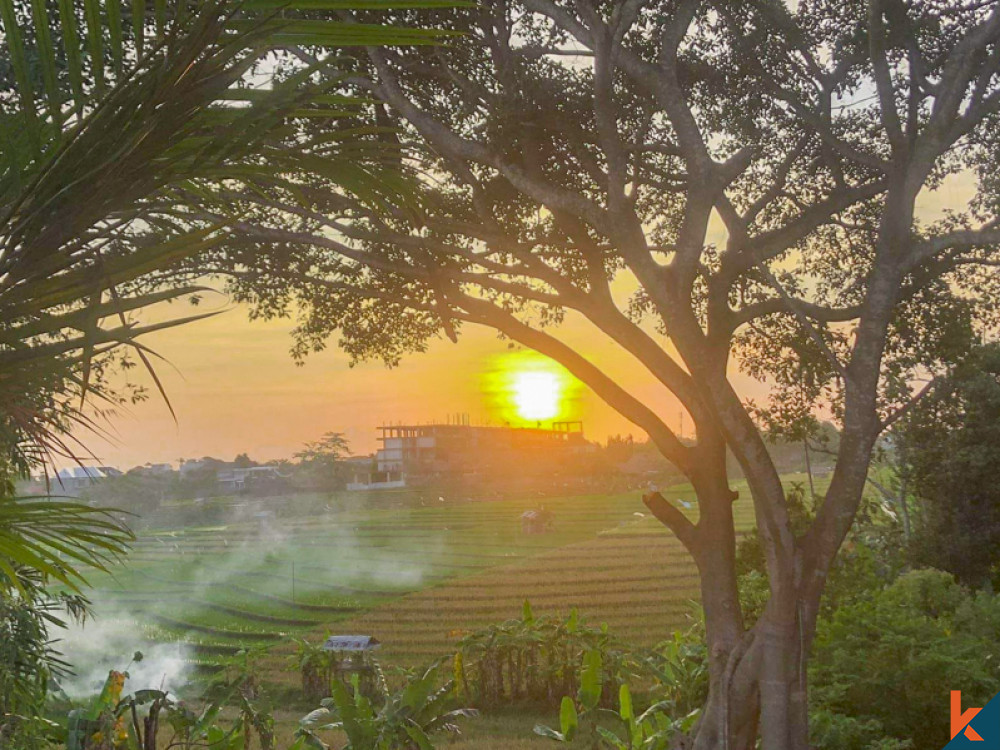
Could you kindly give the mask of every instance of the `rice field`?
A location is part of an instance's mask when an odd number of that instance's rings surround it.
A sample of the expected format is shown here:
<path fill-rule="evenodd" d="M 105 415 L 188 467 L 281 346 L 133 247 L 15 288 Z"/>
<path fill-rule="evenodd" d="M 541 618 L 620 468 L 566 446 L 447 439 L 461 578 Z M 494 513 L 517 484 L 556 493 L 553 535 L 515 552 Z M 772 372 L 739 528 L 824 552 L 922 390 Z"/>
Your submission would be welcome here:
<path fill-rule="evenodd" d="M 145 643 L 182 643 L 194 662 L 209 662 L 248 646 L 275 646 L 295 636 L 319 639 L 327 631 L 372 634 L 383 643 L 383 662 L 411 666 L 447 654 L 464 632 L 518 615 L 526 598 L 537 612 L 566 613 L 575 606 L 590 623 L 606 623 L 615 633 L 643 644 L 658 640 L 684 624 L 699 593 L 695 567 L 675 538 L 645 511 L 638 492 L 617 495 L 468 501 L 421 497 L 402 492 L 390 502 L 366 503 L 364 497 L 333 498 L 323 503 L 298 501 L 295 497 L 240 501 L 232 522 L 212 526 L 152 530 L 140 536 L 126 564 L 111 574 L 93 577 L 91 594 L 101 612 L 126 621 Z M 555 526 L 549 534 L 523 534 L 520 513 L 543 505 L 555 513 Z M 741 496 L 734 506 L 740 530 L 753 527 L 749 492 L 737 483 Z M 663 491 L 667 499 L 694 507 L 692 488 L 682 485 Z"/>
<path fill-rule="evenodd" d="M 343 627 L 352 631 L 375 634 L 383 643 L 382 659 L 390 664 L 412 665 L 425 663 L 453 651 L 456 642 L 468 632 L 502 620 L 520 616 L 524 600 L 529 600 L 535 613 L 565 615 L 575 607 L 590 624 L 606 623 L 613 633 L 636 643 L 650 645 L 689 623 L 699 597 L 698 578 L 694 563 L 674 536 L 646 512 L 638 495 L 615 500 L 625 506 L 616 519 L 609 513 L 606 527 L 587 537 L 407 595 L 343 621 Z M 738 529 L 747 530 L 754 524 L 750 499 L 739 499 L 735 505 Z M 667 498 L 693 504 L 693 492 L 689 486 L 678 486 L 663 492 Z M 749 498 L 745 487 L 738 486 L 742 498 Z"/>
<path fill-rule="evenodd" d="M 546 535 L 524 535 L 519 514 L 540 504 L 534 499 L 475 502 L 420 501 L 415 494 L 401 494 L 391 507 L 367 508 L 356 502 L 309 503 L 306 509 L 295 508 L 296 498 L 263 499 L 240 509 L 237 521 L 213 526 L 154 530 L 141 535 L 126 563 L 109 575 L 93 575 L 91 595 L 101 613 L 129 621 L 147 642 L 183 642 L 205 661 L 248 645 L 276 644 L 291 635 L 348 627 L 344 621 L 417 592 L 474 576 L 545 552 L 593 538 L 603 531 L 633 522 L 643 506 L 636 495 L 566 497 L 544 501 L 556 514 L 556 530 Z"/>

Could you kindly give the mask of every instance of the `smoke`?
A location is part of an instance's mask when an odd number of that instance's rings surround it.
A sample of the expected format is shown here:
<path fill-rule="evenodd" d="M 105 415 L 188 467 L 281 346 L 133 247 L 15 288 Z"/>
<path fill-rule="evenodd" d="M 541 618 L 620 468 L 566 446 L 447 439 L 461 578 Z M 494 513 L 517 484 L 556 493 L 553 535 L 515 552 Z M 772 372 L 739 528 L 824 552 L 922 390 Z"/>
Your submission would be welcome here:
<path fill-rule="evenodd" d="M 110 670 L 127 670 L 129 678 L 125 689 L 127 693 L 142 689 L 161 689 L 174 694 L 188 683 L 191 667 L 191 651 L 183 643 L 153 643 L 142 637 L 143 624 L 138 617 L 126 612 L 120 612 L 106 606 L 99 609 L 84 625 L 76 624 L 55 631 L 50 635 L 58 641 L 53 645 L 62 655 L 62 659 L 70 664 L 74 673 L 61 681 L 62 688 L 70 698 L 77 700 L 86 699 L 100 692 Z M 136 651 L 143 654 L 141 661 L 132 661 Z"/>
<path fill-rule="evenodd" d="M 182 642 L 161 642 L 164 619 L 172 630 L 183 629 L 183 622 L 214 627 L 229 642 L 235 630 L 283 631 L 287 626 L 269 621 L 269 616 L 320 620 L 314 612 L 293 610 L 271 599 L 256 598 L 251 592 L 289 602 L 338 605 L 355 596 L 340 589 L 403 592 L 423 587 L 436 574 L 447 546 L 443 535 L 401 534 L 399 539 L 372 538 L 371 532 L 333 510 L 318 516 L 315 524 L 290 523 L 258 505 L 249 503 L 231 509 L 226 525 L 200 529 L 178 528 L 172 532 L 150 535 L 136 552 L 136 571 L 100 579 L 90 597 L 95 603 L 95 615 L 84 624 L 53 632 L 54 645 L 76 673 L 63 681 L 63 689 L 72 699 L 84 699 L 99 692 L 110 670 L 128 670 L 127 692 L 154 687 L 179 695 L 194 676 L 195 648 Z M 197 632 L 198 641 L 212 640 L 212 633 Z M 230 611 L 209 610 L 214 604 L 229 607 Z M 131 663 L 136 650 L 143 654 L 143 660 Z M 241 620 L 239 610 L 249 613 Z"/>
<path fill-rule="evenodd" d="M 293 528 L 270 514 L 239 509 L 233 520 L 243 522 L 219 529 L 212 542 L 224 544 L 210 554 L 185 552 L 183 543 L 177 547 L 177 561 L 193 563 L 180 582 L 190 593 L 192 599 L 211 598 L 210 587 L 222 584 L 235 584 L 268 594 L 291 597 L 292 564 L 294 560 L 300 593 L 321 593 L 325 586 L 340 586 L 381 591 L 404 591 L 422 587 L 433 570 L 432 561 L 440 556 L 446 547 L 443 537 L 403 539 L 390 545 L 373 543 L 350 524 L 332 524 L 321 518 L 315 527 Z M 253 606 L 251 601 L 238 606 Z"/>

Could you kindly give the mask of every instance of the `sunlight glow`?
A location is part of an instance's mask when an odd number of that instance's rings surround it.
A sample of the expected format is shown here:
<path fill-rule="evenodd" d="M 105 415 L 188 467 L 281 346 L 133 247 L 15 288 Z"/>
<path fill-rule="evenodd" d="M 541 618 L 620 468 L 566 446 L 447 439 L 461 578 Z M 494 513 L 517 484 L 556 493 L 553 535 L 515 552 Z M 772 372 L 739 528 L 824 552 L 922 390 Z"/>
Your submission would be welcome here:
<path fill-rule="evenodd" d="M 514 426 L 540 426 L 546 422 L 580 418 L 579 409 L 580 383 L 562 367 L 547 358 L 529 351 L 514 351 L 492 358 L 488 369 L 481 376 L 481 387 L 489 418 Z"/>
<path fill-rule="evenodd" d="M 541 372 L 520 372 L 515 374 L 513 385 L 513 399 L 519 416 L 525 420 L 536 421 L 554 419 L 559 413 L 561 389 L 556 373 L 540 371 Z"/>

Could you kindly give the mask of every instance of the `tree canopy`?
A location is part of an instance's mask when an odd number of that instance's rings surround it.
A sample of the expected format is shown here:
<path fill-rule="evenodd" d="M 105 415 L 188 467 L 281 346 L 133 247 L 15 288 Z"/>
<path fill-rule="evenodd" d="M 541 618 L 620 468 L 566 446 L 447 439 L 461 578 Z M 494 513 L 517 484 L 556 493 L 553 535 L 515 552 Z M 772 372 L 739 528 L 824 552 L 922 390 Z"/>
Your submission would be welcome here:
<path fill-rule="evenodd" d="M 995 586 L 1000 562 L 997 552 L 1000 539 L 1000 489 L 996 477 L 996 468 L 1000 463 L 1000 348 L 995 344 L 977 350 L 936 386 L 933 392 L 911 411 L 901 426 L 898 441 L 904 449 L 900 467 L 915 498 L 917 518 L 912 543 L 915 563 L 950 571 L 962 582 L 975 587 Z"/>
<path fill-rule="evenodd" d="M 208 255 L 208 268 L 231 273 L 233 291 L 263 317 L 298 311 L 297 356 L 322 347 L 335 331 L 351 356 L 395 362 L 441 333 L 457 340 L 466 325 L 482 325 L 553 358 L 642 430 L 695 485 L 701 518 L 696 524 L 660 497 L 647 498 L 652 511 L 686 544 L 700 566 L 714 687 L 695 747 L 750 747 L 759 726 L 766 748 L 805 747 L 804 693 L 798 685 L 828 570 L 861 502 L 868 462 L 879 435 L 907 412 L 932 380 L 996 322 L 1000 111 L 1000 9 L 991 4 L 882 0 L 785 4 L 647 0 L 571 3 L 554 0 L 500 0 L 439 18 L 461 37 L 435 48 L 367 49 L 362 62 L 342 68 L 357 93 L 373 99 L 350 124 L 400 147 L 399 160 L 421 178 L 419 200 L 362 204 L 309 169 L 262 193 L 229 193 L 208 211 L 222 216 L 240 212 L 240 236 Z M 779 474 L 767 454 L 760 421 L 802 422 L 822 405 L 842 428 L 833 480 L 811 526 L 800 536 L 793 531 Z M 735 539 L 725 458 L 732 451 L 750 484 L 772 593 L 764 614 L 749 632 L 742 625 L 733 570 Z M 569 316 L 586 321 L 681 401 L 697 429 L 694 444 L 682 442 L 665 418 L 559 336 L 558 325 Z M 772 384 L 772 403 L 747 404 L 730 378 L 736 367 Z M 933 216 L 920 212 L 921 201 L 960 183 L 972 196 Z"/>

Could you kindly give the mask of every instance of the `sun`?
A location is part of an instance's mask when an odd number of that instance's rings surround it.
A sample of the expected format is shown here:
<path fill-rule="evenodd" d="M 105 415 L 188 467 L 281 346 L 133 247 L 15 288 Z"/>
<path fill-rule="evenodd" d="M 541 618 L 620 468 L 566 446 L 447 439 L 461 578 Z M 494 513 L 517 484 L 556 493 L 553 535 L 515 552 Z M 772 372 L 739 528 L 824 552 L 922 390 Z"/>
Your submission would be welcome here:
<path fill-rule="evenodd" d="M 540 427 L 542 423 L 579 418 L 581 384 L 566 370 L 551 360 L 531 351 L 512 351 L 490 358 L 488 367 L 481 374 L 481 388 L 487 413 L 506 425 Z"/>
<path fill-rule="evenodd" d="M 514 404 L 519 417 L 528 421 L 540 421 L 552 419 L 559 414 L 562 391 L 562 386 L 556 373 L 543 371 L 522 371 L 514 374 L 512 386 Z"/>

